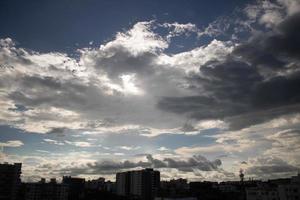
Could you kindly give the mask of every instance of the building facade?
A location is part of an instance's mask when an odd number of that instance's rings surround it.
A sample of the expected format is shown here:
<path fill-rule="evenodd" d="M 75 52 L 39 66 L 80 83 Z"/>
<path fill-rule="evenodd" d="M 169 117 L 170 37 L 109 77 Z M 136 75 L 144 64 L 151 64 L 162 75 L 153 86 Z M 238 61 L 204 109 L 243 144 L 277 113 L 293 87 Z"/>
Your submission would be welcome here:
<path fill-rule="evenodd" d="M 0 164 L 0 200 L 15 200 L 17 197 L 19 190 L 19 189 L 21 182 L 20 178 L 21 172 L 22 163 L 16 163 L 12 164 L 4 163 L 5 164 Z"/>
<path fill-rule="evenodd" d="M 160 172 L 149 168 L 147 168 L 147 169 L 117 173 L 116 177 L 117 193 L 118 195 L 125 196 L 130 196 L 138 198 L 145 200 L 153 200 L 156 195 L 158 191 L 160 184 Z"/>
<path fill-rule="evenodd" d="M 131 172 L 121 172 L 116 174 L 116 191 L 117 195 L 122 196 L 129 196 L 130 194 L 130 185 L 131 181 L 130 180 L 130 176 Z"/>
<path fill-rule="evenodd" d="M 262 182 L 258 184 L 254 187 L 247 187 L 246 190 L 246 199 L 249 200 L 258 200 L 256 199 L 265 200 L 299 200 L 300 198 L 300 175 L 292 177 L 289 179 L 281 179 L 271 180 L 267 182 Z"/>
<path fill-rule="evenodd" d="M 299 174 L 296 176 L 291 177 L 290 183 L 288 184 L 282 184 L 278 186 L 278 192 L 280 200 L 299 200 L 300 198 L 300 176 Z"/>
<path fill-rule="evenodd" d="M 277 187 L 263 186 L 265 187 L 257 187 L 247 188 L 246 191 L 246 199 L 249 200 L 258 200 L 256 199 L 263 200 L 280 200 L 277 189 Z"/>

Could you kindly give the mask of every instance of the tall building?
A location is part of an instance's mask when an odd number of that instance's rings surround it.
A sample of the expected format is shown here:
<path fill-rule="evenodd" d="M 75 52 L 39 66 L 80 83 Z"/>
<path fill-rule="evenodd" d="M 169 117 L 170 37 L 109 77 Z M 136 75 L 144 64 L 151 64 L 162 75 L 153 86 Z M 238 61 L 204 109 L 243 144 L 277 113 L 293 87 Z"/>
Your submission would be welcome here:
<path fill-rule="evenodd" d="M 68 176 L 63 176 L 63 178 L 62 183 L 67 185 L 69 189 L 68 192 L 68 199 L 71 200 L 79 200 L 84 198 L 85 180 L 84 178 L 80 178 Z"/>
<path fill-rule="evenodd" d="M 4 163 L 5 164 L 0 164 L 0 200 L 15 200 L 18 194 L 18 192 L 21 182 L 20 178 L 21 172 L 21 168 L 22 164 L 20 163 L 16 163 L 12 164 Z"/>
<path fill-rule="evenodd" d="M 127 196 L 132 196 L 137 197 L 143 200 L 153 200 L 156 195 L 158 191 L 160 184 L 160 172 L 149 168 L 146 168 L 148 169 L 118 173 L 117 174 L 116 179 L 117 189 L 117 193 L 118 195 Z"/>
<path fill-rule="evenodd" d="M 130 194 L 130 178 L 131 172 L 129 171 L 127 172 L 121 172 L 116 174 L 116 193 L 121 196 L 129 196 Z"/>
<path fill-rule="evenodd" d="M 41 179 L 41 181 L 36 183 L 26 183 L 25 186 L 26 189 L 25 194 L 25 200 L 67 200 L 68 198 L 68 186 L 65 184 L 58 184 L 55 179 L 51 179 L 49 183 L 48 182 L 47 184 L 45 179 Z"/>

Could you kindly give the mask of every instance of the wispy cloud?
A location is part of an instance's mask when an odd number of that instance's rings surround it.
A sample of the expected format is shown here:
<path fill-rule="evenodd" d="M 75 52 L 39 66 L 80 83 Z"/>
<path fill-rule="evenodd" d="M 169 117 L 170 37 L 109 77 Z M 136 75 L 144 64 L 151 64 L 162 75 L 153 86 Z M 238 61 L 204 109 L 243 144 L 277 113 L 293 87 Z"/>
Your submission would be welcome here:
<path fill-rule="evenodd" d="M 18 140 L 11 140 L 4 142 L 0 142 L 0 147 L 19 147 L 24 145 L 24 143 L 22 141 Z"/>

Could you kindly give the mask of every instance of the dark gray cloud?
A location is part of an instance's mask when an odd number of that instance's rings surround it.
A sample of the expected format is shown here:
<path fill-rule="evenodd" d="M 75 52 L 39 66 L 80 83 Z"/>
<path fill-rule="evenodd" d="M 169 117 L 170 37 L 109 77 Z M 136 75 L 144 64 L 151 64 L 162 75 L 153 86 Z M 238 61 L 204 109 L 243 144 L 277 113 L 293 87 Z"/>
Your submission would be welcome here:
<path fill-rule="evenodd" d="M 300 73 L 298 72 L 287 76 L 277 76 L 267 81 L 258 84 L 253 95 L 253 102 L 255 106 L 264 108 L 281 106 L 286 105 L 296 104 L 300 102 Z"/>
<path fill-rule="evenodd" d="M 217 159 L 213 161 L 210 161 L 204 157 L 200 155 L 196 155 L 191 158 L 190 158 L 186 161 L 177 161 L 173 159 L 169 158 L 164 159 L 164 160 L 169 168 L 176 168 L 182 171 L 193 171 L 193 167 L 194 168 L 204 171 L 210 171 L 217 170 L 219 166 L 223 165 L 222 164 L 221 160 Z"/>
<path fill-rule="evenodd" d="M 24 76 L 20 78 L 19 87 L 23 90 L 14 91 L 7 95 L 12 99 L 18 103 L 30 106 L 36 106 L 48 104 L 52 104 L 58 107 L 73 107 L 71 106 L 77 107 L 80 105 L 84 105 L 86 97 L 85 98 L 88 87 L 81 83 L 76 83 L 76 81 L 61 82 L 61 80 L 51 77 L 28 76 Z"/>
<path fill-rule="evenodd" d="M 263 178 L 264 177 L 269 176 L 269 177 L 273 175 L 275 177 L 281 174 L 293 174 L 298 172 L 299 168 L 288 163 L 281 159 L 276 157 L 271 157 L 265 158 L 259 157 L 261 158 L 257 158 L 253 163 L 253 161 L 248 164 L 252 164 L 252 166 L 246 169 L 245 173 L 251 175 L 255 175 Z"/>
<path fill-rule="evenodd" d="M 176 97 L 165 98 L 158 104 L 160 108 L 172 111 L 178 113 L 186 112 L 191 117 L 199 119 L 210 119 L 235 115 L 247 111 L 251 109 L 249 105 L 250 96 L 254 86 L 253 83 L 261 80 L 260 76 L 254 67 L 250 66 L 242 62 L 230 60 L 222 63 L 216 62 L 211 62 L 206 65 L 201 67 L 202 76 L 196 75 L 189 77 L 191 89 L 197 89 L 205 94 L 200 96 Z"/>
<path fill-rule="evenodd" d="M 56 128 L 52 128 L 49 132 L 48 130 L 47 134 L 55 134 L 59 136 L 64 136 L 65 133 L 68 129 L 69 131 L 69 129 L 62 127 L 57 128 L 59 127 L 54 127 Z"/>
<path fill-rule="evenodd" d="M 263 175 L 267 174 L 269 175 L 275 173 L 281 173 L 294 172 L 298 172 L 299 168 L 296 167 L 291 165 L 285 164 L 287 165 L 283 165 L 265 166 L 255 166 L 248 169 L 247 169 L 246 173 L 251 174 L 259 175 Z"/>
<path fill-rule="evenodd" d="M 127 49 L 121 46 L 115 46 L 117 47 L 110 48 L 108 52 L 109 56 L 101 56 L 100 58 L 96 58 L 95 61 L 95 68 L 97 69 L 104 70 L 104 72 L 108 73 L 109 76 L 113 78 L 118 78 L 120 75 L 125 74 L 135 73 L 136 74 L 147 75 L 154 73 L 153 64 L 154 59 L 158 56 L 153 53 L 149 52 L 145 52 L 138 55 L 132 55 L 132 53 Z"/>
<path fill-rule="evenodd" d="M 85 174 L 113 174 L 118 171 L 126 170 L 135 168 L 140 167 L 145 168 L 150 167 L 158 169 L 161 168 L 172 168 L 177 169 L 184 172 L 192 172 L 196 169 L 203 171 L 218 171 L 222 164 L 221 160 L 217 159 L 213 161 L 210 161 L 206 158 L 200 155 L 196 155 L 186 160 L 181 160 L 170 158 L 165 158 L 161 160 L 153 158 L 152 155 L 146 155 L 147 161 L 143 161 L 133 162 L 128 160 L 120 162 L 110 161 L 112 160 L 106 160 L 99 162 L 92 163 L 88 163 L 83 166 L 79 166 L 64 168 L 57 169 L 59 173 L 66 174 L 74 175 Z M 41 169 L 48 169 L 54 171 L 53 166 L 49 164 L 45 164 L 39 167 Z"/>
<path fill-rule="evenodd" d="M 300 72 L 299 68 L 300 52 L 300 39 L 298 36 L 300 29 L 300 12 L 289 17 L 281 23 L 273 30 L 265 34 L 258 34 L 254 36 L 247 42 L 236 47 L 230 55 L 223 61 L 210 61 L 200 67 L 199 74 L 191 74 L 187 79 L 191 90 L 198 91 L 200 95 L 181 97 L 163 97 L 158 103 L 158 107 L 163 110 L 179 114 L 183 114 L 189 117 L 201 120 L 204 119 L 224 119 L 230 122 L 230 128 L 234 129 L 238 129 L 266 121 L 285 114 L 299 112 L 300 94 Z"/>

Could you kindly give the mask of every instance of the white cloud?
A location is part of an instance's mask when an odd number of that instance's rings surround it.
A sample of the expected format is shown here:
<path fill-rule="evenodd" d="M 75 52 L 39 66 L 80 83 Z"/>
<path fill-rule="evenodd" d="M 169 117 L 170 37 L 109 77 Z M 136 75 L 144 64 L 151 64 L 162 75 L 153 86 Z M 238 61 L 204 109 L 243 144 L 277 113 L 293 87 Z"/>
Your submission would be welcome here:
<path fill-rule="evenodd" d="M 196 124 L 196 128 L 201 130 L 202 129 L 210 129 L 215 128 L 222 129 L 226 129 L 228 128 L 226 123 L 224 121 L 220 120 L 203 120 Z"/>
<path fill-rule="evenodd" d="M 66 144 L 73 145 L 77 147 L 89 147 L 93 146 L 90 142 L 78 141 L 65 141 Z"/>
<path fill-rule="evenodd" d="M 124 154 L 125 153 L 116 152 L 118 153 L 114 153 L 114 155 L 119 156 L 123 156 Z"/>
<path fill-rule="evenodd" d="M 123 84 L 124 92 L 125 94 L 130 93 L 128 94 L 142 95 L 143 93 L 143 91 L 136 86 L 135 81 L 135 75 L 133 74 L 125 74 L 127 75 L 122 75 L 121 77 Z"/>
<path fill-rule="evenodd" d="M 139 146 L 122 146 L 118 148 L 129 151 L 132 150 L 136 150 L 142 148 Z"/>
<path fill-rule="evenodd" d="M 22 141 L 18 140 L 11 140 L 4 142 L 0 142 L 0 147 L 19 147 L 24 145 L 24 143 Z"/>
<path fill-rule="evenodd" d="M 178 36 L 183 34 L 187 35 L 194 32 L 195 33 L 197 33 L 199 31 L 196 25 L 191 23 L 181 24 L 177 22 L 173 22 L 175 23 L 165 23 L 160 26 L 167 28 L 172 29 L 167 36 L 167 38 L 168 40 L 172 38 L 173 37 Z"/>
<path fill-rule="evenodd" d="M 49 139 L 43 139 L 44 141 L 50 144 L 59 145 L 63 145 L 66 143 L 58 141 L 57 140 Z"/>
<path fill-rule="evenodd" d="M 207 146 L 184 147 L 181 147 L 175 150 L 175 152 L 181 155 L 187 155 L 200 154 L 207 155 L 211 154 L 216 155 L 221 155 L 222 153 L 229 154 L 243 152 L 254 147 L 256 146 L 254 145 L 258 145 L 258 142 L 254 140 L 244 139 L 240 139 L 237 143 L 237 141 L 229 143 L 225 142 L 227 141 L 222 141 L 222 143 L 219 139 L 216 144 L 210 144 Z"/>
<path fill-rule="evenodd" d="M 152 32 L 151 28 L 153 21 L 149 21 L 151 22 L 139 22 L 134 25 L 133 28 L 126 32 L 125 33 L 121 32 L 117 33 L 116 38 L 112 41 L 104 45 L 101 45 L 99 50 L 104 53 L 106 52 L 108 53 L 118 47 L 125 48 L 136 56 L 142 53 L 149 52 L 155 53 L 156 52 L 164 49 L 168 47 L 168 43 L 162 38 L 158 35 Z M 105 56 L 109 56 L 111 55 L 107 55 Z"/>
<path fill-rule="evenodd" d="M 156 150 L 161 151 L 168 151 L 169 149 L 163 146 L 161 147 L 160 147 Z"/>
<path fill-rule="evenodd" d="M 249 25 L 257 22 L 260 24 L 264 25 L 268 28 L 273 28 L 287 17 L 300 11 L 300 2 L 297 0 L 281 0 L 273 1 L 268 0 L 264 1 L 258 1 L 245 7 L 244 10 L 246 14 L 250 21 L 244 22 Z"/>
<path fill-rule="evenodd" d="M 169 56 L 170 55 L 161 55 L 158 59 L 158 64 L 177 68 L 182 69 L 187 72 L 193 71 L 194 72 L 198 72 L 200 66 L 211 60 L 222 60 L 233 50 L 234 44 L 230 42 L 224 42 L 216 40 L 214 40 L 207 45 L 199 47 L 187 52 L 184 52 Z"/>

